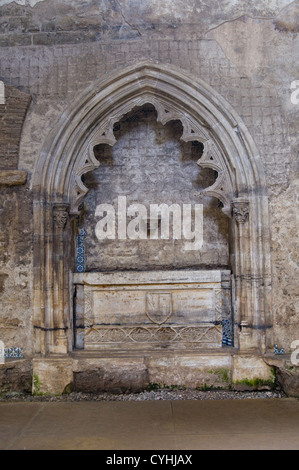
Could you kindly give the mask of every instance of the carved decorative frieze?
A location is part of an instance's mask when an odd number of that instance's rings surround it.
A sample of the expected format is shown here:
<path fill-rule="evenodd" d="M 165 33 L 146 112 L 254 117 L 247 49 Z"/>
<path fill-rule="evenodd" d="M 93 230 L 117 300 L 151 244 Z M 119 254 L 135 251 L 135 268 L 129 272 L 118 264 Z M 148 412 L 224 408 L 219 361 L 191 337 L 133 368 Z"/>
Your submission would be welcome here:
<path fill-rule="evenodd" d="M 128 347 L 130 343 L 133 345 L 150 345 L 158 347 L 162 347 L 166 343 L 170 345 L 173 344 L 177 347 L 188 348 L 186 347 L 201 348 L 209 346 L 214 347 L 221 347 L 222 341 L 222 327 L 219 325 L 210 325 L 198 325 L 180 326 L 176 325 L 166 326 L 143 325 L 135 326 L 94 327 L 86 332 L 85 341 L 85 345 L 86 349 L 94 348 L 91 345 L 105 346 L 106 348 L 113 344 Z"/>

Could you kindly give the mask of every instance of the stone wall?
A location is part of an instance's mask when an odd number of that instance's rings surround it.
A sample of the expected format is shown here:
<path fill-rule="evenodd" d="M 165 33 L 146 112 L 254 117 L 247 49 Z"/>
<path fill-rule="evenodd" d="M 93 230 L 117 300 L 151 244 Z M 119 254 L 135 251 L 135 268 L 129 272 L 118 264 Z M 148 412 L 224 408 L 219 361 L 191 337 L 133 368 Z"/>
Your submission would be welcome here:
<path fill-rule="evenodd" d="M 109 73 L 144 59 L 177 66 L 207 82 L 228 101 L 244 121 L 257 145 L 265 168 L 270 208 L 270 224 L 272 243 L 273 342 L 289 351 L 291 342 L 299 337 L 298 262 L 298 185 L 299 173 L 298 140 L 299 105 L 291 102 L 291 83 L 298 79 L 298 55 L 299 1 L 284 0 L 224 1 L 187 0 L 147 1 L 132 0 L 72 1 L 61 0 L 19 1 L 1 0 L 0 5 L 0 80 L 4 80 L 8 93 L 11 86 L 33 98 L 22 131 L 18 159 L 16 143 L 1 147 L 2 170 L 17 169 L 28 173 L 26 186 L 1 186 L 1 220 L 0 235 L 1 264 L 0 268 L 1 336 L 7 347 L 23 347 L 25 356 L 32 356 L 32 305 L 33 283 L 32 251 L 34 240 L 32 229 L 32 200 L 31 181 L 36 163 L 46 138 L 62 114 L 78 95 L 97 80 Z M 225 220 L 213 201 L 209 207 L 210 220 L 218 221 L 218 229 L 204 264 L 227 264 Z M 86 178 L 92 190 L 85 201 L 92 213 L 97 199 L 94 184 L 109 165 L 104 165 Z M 89 269 L 97 268 L 94 241 L 89 238 Z M 110 266 L 113 253 L 101 259 L 106 267 Z M 151 136 L 158 135 L 162 128 L 155 124 Z M 24 116 L 28 101 L 20 109 L 20 115 Z M 5 134 L 5 122 L 1 121 L 1 136 Z M 120 138 L 130 139 L 128 132 Z M 20 137 L 20 125 L 15 133 Z M 141 250 L 136 261 L 144 255 Z M 116 146 L 113 152 L 120 157 Z"/>

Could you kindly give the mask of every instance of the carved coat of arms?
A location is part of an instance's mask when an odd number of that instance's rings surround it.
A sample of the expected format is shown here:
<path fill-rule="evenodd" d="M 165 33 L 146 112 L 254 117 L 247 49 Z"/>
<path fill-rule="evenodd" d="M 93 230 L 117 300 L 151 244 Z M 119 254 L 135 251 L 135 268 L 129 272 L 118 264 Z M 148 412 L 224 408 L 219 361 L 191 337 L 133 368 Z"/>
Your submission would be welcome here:
<path fill-rule="evenodd" d="M 173 312 L 172 305 L 172 294 L 170 293 L 150 292 L 146 294 L 146 314 L 150 321 L 153 323 L 160 325 L 167 322 L 167 321 L 171 316 Z"/>

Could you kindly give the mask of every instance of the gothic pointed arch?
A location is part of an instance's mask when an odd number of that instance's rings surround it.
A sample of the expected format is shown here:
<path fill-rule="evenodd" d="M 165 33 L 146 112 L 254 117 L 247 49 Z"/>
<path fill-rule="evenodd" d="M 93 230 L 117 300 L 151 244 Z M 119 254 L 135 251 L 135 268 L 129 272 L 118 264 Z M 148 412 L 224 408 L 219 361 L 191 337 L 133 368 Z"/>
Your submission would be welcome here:
<path fill-rule="evenodd" d="M 264 170 L 257 147 L 242 120 L 227 102 L 214 90 L 201 80 L 178 68 L 149 62 L 142 62 L 114 72 L 97 81 L 85 90 L 61 117 L 57 125 L 48 136 L 36 166 L 33 183 L 35 197 L 34 218 L 36 241 L 34 260 L 35 274 L 35 306 L 34 323 L 36 334 L 36 350 L 45 354 L 51 352 L 67 353 L 71 348 L 71 332 L 72 328 L 70 282 L 70 244 L 66 242 L 70 236 L 72 219 L 78 212 L 78 208 L 88 190 L 81 179 L 83 175 L 99 166 L 99 161 L 95 158 L 93 150 L 96 145 L 105 143 L 112 146 L 115 142 L 113 127 L 124 115 L 136 107 L 149 103 L 155 107 L 159 121 L 163 124 L 173 120 L 180 120 L 183 127 L 182 141 L 201 141 L 205 150 L 198 162 L 199 166 L 213 168 L 218 175 L 214 185 L 204 190 L 206 194 L 217 198 L 223 203 L 223 211 L 231 218 L 231 254 L 235 289 L 234 297 L 236 346 L 244 350 L 256 349 L 264 351 L 270 341 L 271 322 L 270 265 L 268 214 L 268 203 Z"/>

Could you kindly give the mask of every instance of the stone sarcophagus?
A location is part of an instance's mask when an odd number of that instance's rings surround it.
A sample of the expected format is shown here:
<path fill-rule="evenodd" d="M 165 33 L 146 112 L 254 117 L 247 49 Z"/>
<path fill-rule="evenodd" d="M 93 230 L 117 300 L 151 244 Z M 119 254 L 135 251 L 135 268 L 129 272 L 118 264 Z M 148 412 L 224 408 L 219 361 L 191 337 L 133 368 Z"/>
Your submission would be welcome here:
<path fill-rule="evenodd" d="M 92 273 L 74 274 L 75 294 L 75 312 L 76 348 L 87 350 L 146 350 L 216 348 L 222 347 L 223 334 L 222 329 L 223 321 L 230 317 L 230 271 L 210 270 L 194 271 L 162 271 L 103 273 Z"/>

